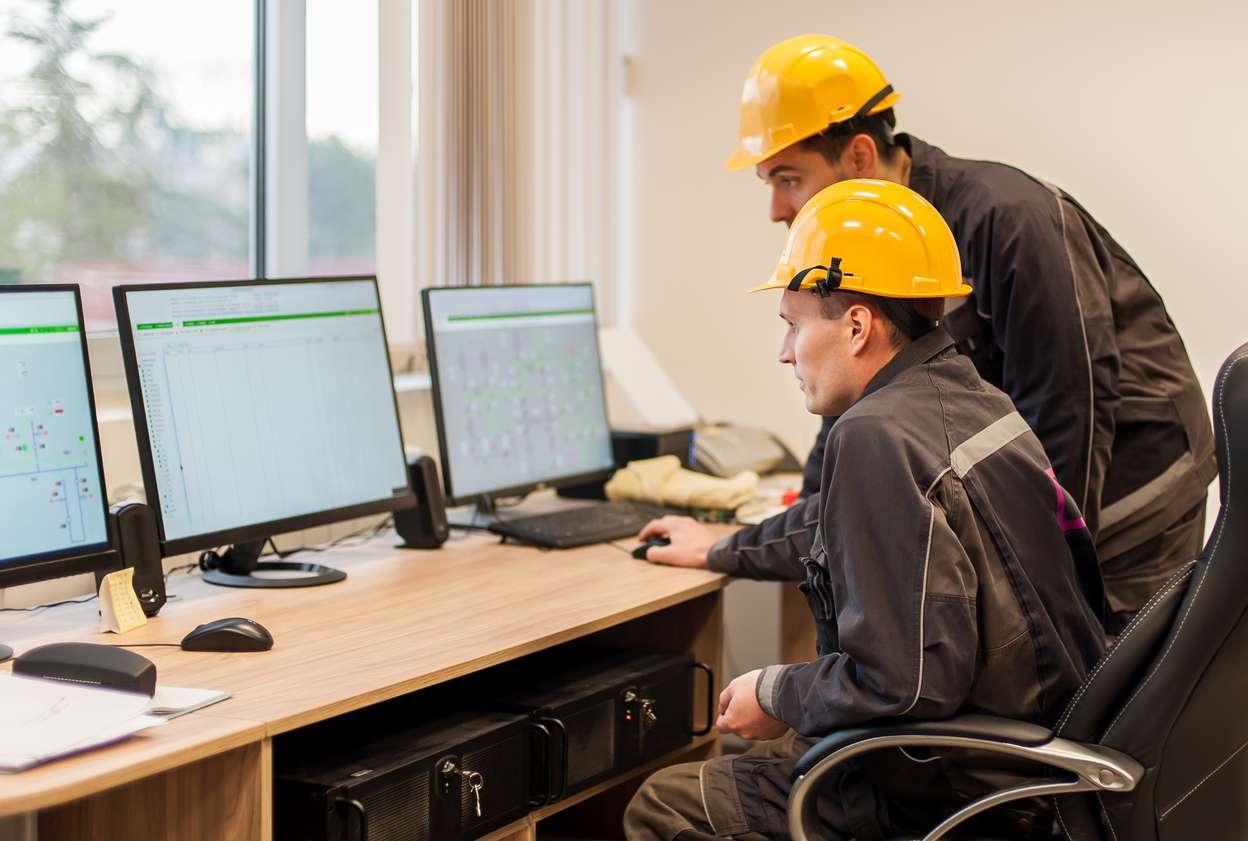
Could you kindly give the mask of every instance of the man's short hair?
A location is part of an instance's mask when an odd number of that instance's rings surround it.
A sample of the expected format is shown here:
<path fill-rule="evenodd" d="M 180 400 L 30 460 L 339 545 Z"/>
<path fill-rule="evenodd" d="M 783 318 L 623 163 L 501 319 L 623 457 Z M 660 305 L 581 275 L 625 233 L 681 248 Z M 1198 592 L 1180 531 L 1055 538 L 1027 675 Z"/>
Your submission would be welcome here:
<path fill-rule="evenodd" d="M 883 320 L 891 346 L 896 348 L 929 332 L 936 327 L 943 312 L 943 299 L 916 299 L 912 301 L 879 297 L 846 290 L 836 290 L 821 299 L 821 314 L 826 318 L 839 320 L 854 304 L 861 304 L 870 309 L 875 316 Z"/>
<path fill-rule="evenodd" d="M 898 147 L 893 138 L 893 132 L 896 122 L 894 110 L 890 108 L 876 114 L 861 118 L 850 123 L 834 123 L 820 133 L 800 141 L 802 147 L 819 153 L 829 164 L 833 164 L 838 160 L 853 137 L 859 134 L 866 134 L 874 141 L 881 158 L 890 163 L 897 154 Z"/>

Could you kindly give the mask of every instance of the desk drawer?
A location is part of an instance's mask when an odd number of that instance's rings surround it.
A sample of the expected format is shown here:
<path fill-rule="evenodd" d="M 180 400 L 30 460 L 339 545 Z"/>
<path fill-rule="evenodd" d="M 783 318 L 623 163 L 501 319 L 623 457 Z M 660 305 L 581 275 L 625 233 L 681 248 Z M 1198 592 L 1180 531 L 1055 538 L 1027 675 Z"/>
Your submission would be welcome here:
<path fill-rule="evenodd" d="M 274 834 L 277 841 L 405 841 L 436 841 L 477 838 L 525 815 L 529 807 L 529 732 L 533 725 L 528 716 L 483 712 L 460 715 L 366 739 L 362 744 L 346 747 L 341 728 L 332 742 L 297 746 L 275 772 Z"/>
<path fill-rule="evenodd" d="M 539 726 L 534 730 L 531 748 L 532 805 L 548 804 L 687 744 L 693 736 L 694 673 L 705 668 L 689 656 L 658 653 L 628 653 L 588 651 L 576 653 L 574 662 L 541 670 L 536 678 L 531 668 L 525 675 L 531 686 L 507 691 L 498 696 L 500 709 L 529 714 Z"/>

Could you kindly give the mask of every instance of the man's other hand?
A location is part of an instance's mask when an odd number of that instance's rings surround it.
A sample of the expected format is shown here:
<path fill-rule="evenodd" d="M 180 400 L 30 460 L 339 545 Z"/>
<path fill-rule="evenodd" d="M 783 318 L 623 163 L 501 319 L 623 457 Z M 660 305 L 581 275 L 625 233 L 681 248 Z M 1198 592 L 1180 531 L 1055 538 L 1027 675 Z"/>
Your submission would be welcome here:
<path fill-rule="evenodd" d="M 771 717 L 763 711 L 757 700 L 757 686 L 762 670 L 754 670 L 736 678 L 721 692 L 716 727 L 720 733 L 733 733 L 747 740 L 764 740 L 778 738 L 784 735 L 789 728 L 785 723 Z"/>
<path fill-rule="evenodd" d="M 650 547 L 645 560 L 655 563 L 692 568 L 707 568 L 707 557 L 709 550 L 716 540 L 713 531 L 690 517 L 668 515 L 650 522 L 643 528 L 638 537 L 642 542 L 663 536 L 670 540 L 670 545 Z"/>

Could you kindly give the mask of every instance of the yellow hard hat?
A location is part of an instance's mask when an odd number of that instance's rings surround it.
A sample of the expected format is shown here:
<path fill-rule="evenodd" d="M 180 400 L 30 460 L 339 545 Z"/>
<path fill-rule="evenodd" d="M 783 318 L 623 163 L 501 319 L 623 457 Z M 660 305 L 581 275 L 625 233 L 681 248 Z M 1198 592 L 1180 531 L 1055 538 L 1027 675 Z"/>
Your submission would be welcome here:
<path fill-rule="evenodd" d="M 852 179 L 839 182 L 820 191 L 804 205 L 793 222 L 779 263 L 769 282 L 748 291 L 783 289 L 794 291 L 808 288 L 824 296 L 837 289 L 888 298 L 912 299 L 962 297 L 973 291 L 963 280 L 958 249 L 950 228 L 935 208 L 917 193 L 895 182 L 869 179 Z"/>
<path fill-rule="evenodd" d="M 878 113 L 892 107 L 900 99 L 872 59 L 854 46 L 828 35 L 808 34 L 787 39 L 770 48 L 757 60 L 746 79 L 741 99 L 739 140 L 738 147 L 725 163 L 728 170 L 739 170 L 755 165 L 794 143 L 822 132 L 830 125 Z"/>

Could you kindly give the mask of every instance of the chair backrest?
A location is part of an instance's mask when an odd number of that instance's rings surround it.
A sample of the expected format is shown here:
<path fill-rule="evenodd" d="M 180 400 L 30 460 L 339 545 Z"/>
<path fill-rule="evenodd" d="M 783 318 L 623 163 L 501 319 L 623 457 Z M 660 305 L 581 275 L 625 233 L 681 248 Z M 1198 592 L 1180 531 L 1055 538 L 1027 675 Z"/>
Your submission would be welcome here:
<path fill-rule="evenodd" d="M 1118 795 L 1077 795 L 1058 799 L 1059 816 L 1067 836 L 1080 841 L 1237 841 L 1248 838 L 1248 813 L 1240 805 L 1248 792 L 1248 570 L 1248 347 L 1243 345 L 1223 364 L 1214 387 L 1213 411 L 1220 479 L 1220 511 L 1210 538 L 1199 560 L 1173 577 L 1123 633 L 1080 690 L 1058 726 L 1059 734 L 1076 740 L 1100 743 L 1131 755 L 1147 769 L 1144 779 L 1134 792 Z"/>

